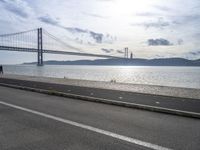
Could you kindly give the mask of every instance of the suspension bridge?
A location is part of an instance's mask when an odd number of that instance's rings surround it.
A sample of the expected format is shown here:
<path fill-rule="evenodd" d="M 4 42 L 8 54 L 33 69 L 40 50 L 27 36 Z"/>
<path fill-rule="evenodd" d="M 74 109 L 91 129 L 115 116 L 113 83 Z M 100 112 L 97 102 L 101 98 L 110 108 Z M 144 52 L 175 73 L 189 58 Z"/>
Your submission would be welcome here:
<path fill-rule="evenodd" d="M 37 53 L 37 64 L 38 66 L 42 66 L 44 65 L 43 60 L 43 55 L 44 53 L 55 54 L 67 55 L 86 56 L 92 57 L 113 58 L 123 58 L 118 56 L 110 55 L 106 55 L 89 53 L 85 52 L 82 50 L 78 48 L 72 46 L 63 41 L 41 28 L 37 28 L 39 29 L 35 29 L 16 33 L 6 34 L 0 35 L 0 50 L 5 51 L 9 51 L 28 52 Z"/>

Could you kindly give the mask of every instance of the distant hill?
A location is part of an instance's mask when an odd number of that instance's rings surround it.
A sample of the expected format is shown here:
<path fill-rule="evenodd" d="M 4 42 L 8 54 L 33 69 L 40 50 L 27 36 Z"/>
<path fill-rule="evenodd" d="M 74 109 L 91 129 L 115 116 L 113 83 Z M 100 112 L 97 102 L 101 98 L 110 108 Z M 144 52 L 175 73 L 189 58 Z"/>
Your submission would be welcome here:
<path fill-rule="evenodd" d="M 118 65 L 123 66 L 200 66 L 200 59 L 194 60 L 190 60 L 182 58 L 169 58 L 151 59 L 140 59 L 142 58 L 126 59 L 123 58 L 119 59 L 103 59 L 89 60 L 85 60 L 67 61 L 57 61 L 53 60 L 47 61 L 44 62 L 45 65 L 105 65 L 114 66 Z M 33 62 L 31 63 L 23 63 L 26 64 L 35 64 L 38 62 Z"/>

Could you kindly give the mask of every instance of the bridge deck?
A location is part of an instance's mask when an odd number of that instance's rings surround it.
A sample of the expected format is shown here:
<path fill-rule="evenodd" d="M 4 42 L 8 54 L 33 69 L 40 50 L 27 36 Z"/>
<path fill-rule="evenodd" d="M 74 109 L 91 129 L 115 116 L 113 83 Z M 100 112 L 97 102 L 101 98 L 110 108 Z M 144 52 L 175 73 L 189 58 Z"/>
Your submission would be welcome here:
<path fill-rule="evenodd" d="M 119 57 L 110 55 L 94 54 L 88 53 L 74 52 L 66 51 L 62 50 L 64 51 L 56 50 L 49 50 L 43 49 L 43 53 L 54 54 L 68 55 L 83 56 L 95 57 L 108 58 L 121 58 L 123 57 Z M 0 46 L 0 51 L 11 51 L 26 52 L 38 52 L 38 49 L 37 48 L 33 48 L 19 47 L 14 47 L 4 46 Z"/>

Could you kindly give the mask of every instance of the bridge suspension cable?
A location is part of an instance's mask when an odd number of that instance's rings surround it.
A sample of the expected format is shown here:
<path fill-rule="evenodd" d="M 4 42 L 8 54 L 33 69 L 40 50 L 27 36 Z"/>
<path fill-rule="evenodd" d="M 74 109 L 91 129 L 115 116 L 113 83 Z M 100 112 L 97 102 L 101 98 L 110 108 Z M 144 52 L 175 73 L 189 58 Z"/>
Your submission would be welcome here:
<path fill-rule="evenodd" d="M 37 29 L 31 29 L 33 30 L 28 30 L 20 32 L 12 33 L 8 34 L 4 34 L 0 35 L 0 37 L 12 36 L 15 35 L 22 34 L 34 31 L 37 31 Z"/>
<path fill-rule="evenodd" d="M 45 30 L 43 30 L 44 36 L 46 36 L 50 38 L 51 40 L 55 40 L 53 41 L 58 43 L 53 43 L 56 44 L 60 44 L 60 45 L 63 50 L 63 47 L 65 51 L 66 49 L 66 48 L 71 50 L 75 50 L 79 52 L 83 52 L 84 51 L 79 48 L 73 46 L 69 44 L 68 44 L 62 40 L 51 34 L 47 31 Z M 46 39 L 49 44 L 53 44 L 52 43 L 51 43 L 47 40 L 50 40 L 48 38 Z"/>
<path fill-rule="evenodd" d="M 18 47 L 30 49 L 31 48 L 37 48 L 37 36 L 36 38 L 37 33 L 37 29 L 32 29 L 34 30 L 29 30 L 21 32 L 16 33 L 6 34 L 0 35 L 0 46 L 3 47 L 7 47 L 20 48 Z"/>
<path fill-rule="evenodd" d="M 93 53 L 88 53 L 79 48 L 73 46 L 51 34 L 45 30 L 41 30 L 43 29 L 41 28 L 37 29 L 34 29 L 16 33 L 6 34 L 0 35 L 0 50 L 13 51 L 32 52 L 36 52 L 38 53 L 38 57 L 40 61 L 40 65 L 44 64 L 43 63 L 43 53 L 59 54 L 66 55 L 70 55 L 85 56 L 94 57 L 113 58 L 121 58 L 123 57 L 113 56 L 115 55 L 114 53 L 110 53 L 110 55 L 97 54 Z"/>

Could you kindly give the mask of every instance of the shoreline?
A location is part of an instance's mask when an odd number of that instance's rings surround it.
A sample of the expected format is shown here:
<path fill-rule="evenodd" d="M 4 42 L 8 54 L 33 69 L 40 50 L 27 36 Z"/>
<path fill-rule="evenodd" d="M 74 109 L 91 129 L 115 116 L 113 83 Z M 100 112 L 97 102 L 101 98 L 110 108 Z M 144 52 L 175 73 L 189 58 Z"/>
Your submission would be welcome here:
<path fill-rule="evenodd" d="M 200 68 L 194 67 L 188 67 L 184 68 L 178 67 L 165 67 L 167 68 L 159 67 L 148 67 L 144 66 L 138 67 L 139 66 L 131 67 L 122 66 L 120 67 L 98 66 L 94 67 L 90 66 L 86 66 L 84 67 L 79 65 L 77 66 L 65 66 L 49 65 L 41 67 L 26 65 L 13 65 L 9 66 L 5 66 L 3 71 L 7 74 L 12 74 L 30 76 L 40 76 L 54 78 L 58 78 L 62 79 L 65 77 L 71 80 L 79 80 L 109 82 L 112 80 L 116 80 L 117 83 L 121 84 L 125 84 L 145 86 L 155 86 L 159 87 L 165 86 L 181 88 L 200 89 L 200 82 L 199 78 L 200 72 Z"/>
<path fill-rule="evenodd" d="M 117 90 L 127 92 L 132 92 L 142 94 L 147 94 L 163 96 L 175 97 L 186 98 L 199 99 L 200 101 L 200 89 L 194 88 L 174 87 L 157 85 L 137 84 L 126 83 L 114 82 L 99 81 L 87 80 L 76 79 L 62 78 L 49 77 L 35 76 L 20 75 L 12 74 L 5 74 L 0 76 L 0 78 L 4 78 L 22 80 L 40 82 L 45 82 L 55 84 L 60 84 L 74 86 L 103 89 L 113 90 Z"/>

